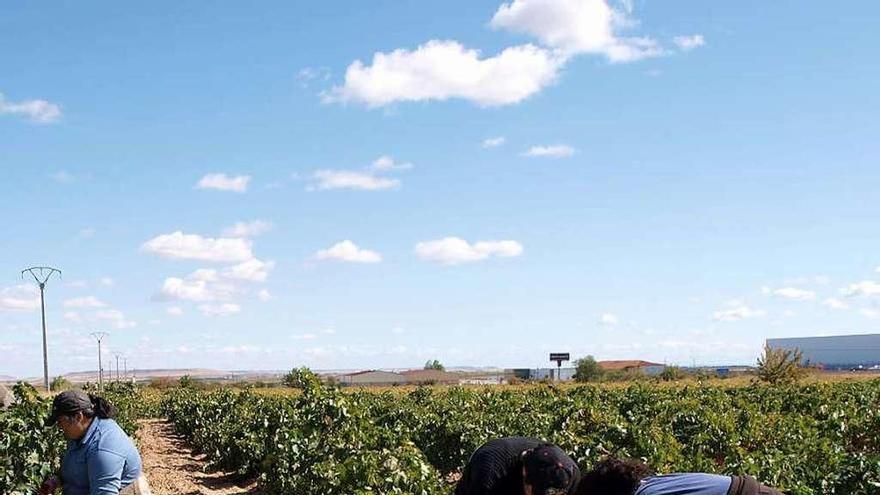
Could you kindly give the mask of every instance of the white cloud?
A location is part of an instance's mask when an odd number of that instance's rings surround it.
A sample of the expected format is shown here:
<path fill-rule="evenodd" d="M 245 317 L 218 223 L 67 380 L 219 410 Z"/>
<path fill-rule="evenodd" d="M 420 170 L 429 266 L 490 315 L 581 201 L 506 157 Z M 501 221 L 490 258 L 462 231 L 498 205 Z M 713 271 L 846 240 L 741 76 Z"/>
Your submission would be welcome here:
<path fill-rule="evenodd" d="M 142 245 L 142 250 L 155 254 L 165 258 L 198 260 L 216 262 L 243 262 L 254 258 L 251 249 L 252 244 L 250 240 L 239 238 L 209 238 L 177 231 L 170 234 L 161 235 L 146 242 Z"/>
<path fill-rule="evenodd" d="M 262 261 L 255 258 L 230 267 L 223 272 L 224 277 L 232 279 L 255 282 L 263 282 L 267 280 L 269 272 L 275 267 L 275 261 Z"/>
<path fill-rule="evenodd" d="M 177 306 L 173 306 L 166 309 L 166 314 L 170 315 L 171 316 L 180 316 L 184 314 L 184 312 L 182 308 Z"/>
<path fill-rule="evenodd" d="M 560 144 L 561 145 L 537 146 L 533 146 L 526 151 L 522 153 L 522 156 L 531 157 L 546 157 L 557 158 L 570 157 L 575 153 L 575 149 L 568 145 Z"/>
<path fill-rule="evenodd" d="M 413 169 L 413 164 L 409 162 L 397 163 L 392 157 L 384 154 L 372 162 L 370 169 L 374 171 L 382 172 L 391 171 L 398 171 Z"/>
<path fill-rule="evenodd" d="M 823 305 L 831 309 L 842 310 L 846 310 L 851 307 L 846 302 L 836 298 L 828 298 L 823 301 Z"/>
<path fill-rule="evenodd" d="M 49 175 L 49 178 L 58 183 L 67 184 L 75 181 L 75 177 L 70 173 L 64 170 L 60 170 Z"/>
<path fill-rule="evenodd" d="M 174 277 L 166 278 L 160 291 L 153 299 L 163 301 L 183 301 L 206 302 L 227 300 L 231 298 L 235 291 L 232 285 L 220 283 L 215 283 L 204 280 L 200 280 L 189 277 L 185 279 Z"/>
<path fill-rule="evenodd" d="M 352 171 L 344 170 L 319 170 L 314 173 L 313 177 L 318 182 L 313 186 L 319 190 L 345 189 L 364 190 L 374 191 L 379 190 L 395 189 L 401 186 L 401 180 L 383 177 L 378 177 L 369 172 Z"/>
<path fill-rule="evenodd" d="M 610 62 L 629 62 L 662 55 L 666 52 L 654 39 L 646 37 L 622 37 L 618 34 L 622 29 L 636 25 L 636 21 L 629 18 L 626 12 L 615 10 L 604 0 L 514 0 L 499 7 L 490 22 L 491 27 L 534 36 L 544 44 L 559 51 L 566 57 L 577 54 L 591 54 L 604 55 Z"/>
<path fill-rule="evenodd" d="M 37 310 L 40 306 L 39 295 L 36 288 L 30 285 L 23 284 L 15 286 L 0 289 L 0 310 L 27 311 Z"/>
<path fill-rule="evenodd" d="M 736 321 L 745 319 L 761 317 L 767 314 L 764 310 L 757 309 L 753 309 L 743 305 L 730 309 L 716 311 L 712 314 L 712 318 L 717 321 Z"/>
<path fill-rule="evenodd" d="M 421 260 L 436 262 L 447 265 L 454 265 L 485 260 L 492 256 L 505 257 L 513 257 L 520 256 L 523 251 L 523 247 L 519 242 L 511 240 L 491 241 L 481 241 L 471 244 L 461 238 L 453 237 L 448 237 L 438 240 L 419 242 L 415 247 L 415 252 Z"/>
<path fill-rule="evenodd" d="M 0 92 L 0 115 L 19 115 L 34 123 L 45 124 L 52 123 L 58 121 L 61 116 L 61 107 L 57 105 L 44 100 L 26 100 L 18 102 L 7 100 L 4 95 Z"/>
<path fill-rule="evenodd" d="M 67 311 L 69 312 L 65 312 L 63 316 L 65 320 L 75 324 L 83 323 L 83 317 L 77 312 L 71 311 Z"/>
<path fill-rule="evenodd" d="M 273 297 L 270 292 L 266 289 L 261 289 L 258 293 L 257 295 L 260 300 L 265 302 L 271 300 Z"/>
<path fill-rule="evenodd" d="M 880 318 L 880 311 L 879 311 L 875 309 L 864 308 L 864 309 L 859 310 L 859 314 L 860 314 L 865 317 L 871 319 L 876 319 Z"/>
<path fill-rule="evenodd" d="M 673 40 L 677 47 L 683 51 L 689 51 L 694 49 L 705 45 L 705 40 L 702 35 L 696 34 L 698 35 L 684 36 L 677 36 L 673 38 Z"/>
<path fill-rule="evenodd" d="M 773 295 L 784 298 L 794 300 L 807 301 L 815 299 L 816 293 L 812 291 L 790 287 L 773 290 Z"/>
<path fill-rule="evenodd" d="M 538 92 L 556 79 L 564 61 L 547 50 L 529 44 L 507 48 L 495 56 L 483 58 L 478 50 L 468 49 L 454 40 L 432 40 L 413 50 L 398 49 L 388 53 L 375 52 L 371 66 L 357 60 L 347 67 L 344 85 L 335 87 L 323 96 L 326 102 L 359 102 L 373 108 L 404 101 L 446 100 L 452 98 L 466 99 L 480 106 L 497 106 L 517 103 Z"/>
<path fill-rule="evenodd" d="M 103 277 L 99 280 L 99 284 L 106 287 L 112 287 L 115 285 L 115 281 L 113 278 L 109 277 Z"/>
<path fill-rule="evenodd" d="M 599 319 L 599 323 L 604 326 L 608 326 L 610 327 L 615 326 L 619 324 L 619 319 L 617 315 L 610 313 L 603 313 Z"/>
<path fill-rule="evenodd" d="M 506 142 L 506 138 L 502 136 L 497 137 L 487 138 L 482 143 L 482 148 L 493 148 L 498 147 L 502 145 Z"/>
<path fill-rule="evenodd" d="M 68 299 L 63 302 L 63 306 L 66 308 L 102 308 L 108 306 L 104 302 L 100 300 L 93 296 L 87 296 L 85 297 L 81 297 Z"/>
<path fill-rule="evenodd" d="M 317 80 L 321 80 L 325 81 L 329 79 L 331 75 L 329 68 L 323 67 L 305 67 L 297 73 L 296 78 L 300 83 L 303 88 L 308 87 L 311 82 Z"/>
<path fill-rule="evenodd" d="M 273 224 L 271 222 L 260 220 L 255 220 L 248 222 L 237 222 L 233 225 L 224 229 L 222 233 L 223 237 L 244 238 L 252 238 L 263 234 L 269 231 L 273 228 Z"/>
<path fill-rule="evenodd" d="M 102 320 L 107 322 L 115 328 L 120 329 L 132 328 L 138 325 L 137 323 L 126 318 L 123 312 L 115 309 L 106 309 L 97 312 L 95 315 L 98 320 Z"/>
<path fill-rule="evenodd" d="M 198 306 L 199 311 L 206 316 L 212 317 L 217 316 L 224 317 L 233 315 L 241 312 L 241 308 L 238 304 L 230 303 L 223 303 L 221 304 L 204 304 Z"/>
<path fill-rule="evenodd" d="M 849 297 L 862 296 L 875 296 L 880 295 L 880 284 L 871 280 L 867 280 L 852 284 L 845 288 L 841 289 L 841 293 L 845 296 Z"/>
<path fill-rule="evenodd" d="M 318 336 L 312 333 L 307 333 L 305 334 L 293 335 L 292 334 L 290 338 L 294 340 L 315 340 Z"/>
<path fill-rule="evenodd" d="M 247 190 L 251 178 L 249 175 L 229 176 L 224 173 L 213 173 L 206 175 L 200 179 L 196 186 L 199 189 L 209 189 L 242 193 Z"/>
<path fill-rule="evenodd" d="M 318 260 L 332 260 L 357 263 L 377 263 L 381 261 L 381 255 L 377 252 L 360 248 L 350 240 L 343 240 L 326 249 L 317 251 L 313 257 Z"/>

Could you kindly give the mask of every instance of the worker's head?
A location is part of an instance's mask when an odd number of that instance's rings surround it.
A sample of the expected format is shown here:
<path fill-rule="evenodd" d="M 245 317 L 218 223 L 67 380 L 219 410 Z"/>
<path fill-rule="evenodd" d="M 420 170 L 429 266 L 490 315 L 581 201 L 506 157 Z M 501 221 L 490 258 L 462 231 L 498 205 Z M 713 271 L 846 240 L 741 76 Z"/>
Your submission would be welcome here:
<path fill-rule="evenodd" d="M 633 495 L 639 486 L 642 479 L 653 474 L 652 468 L 637 460 L 606 458 L 598 463 L 592 470 L 584 475 L 578 484 L 575 495 Z"/>
<path fill-rule="evenodd" d="M 577 482 L 579 472 L 574 462 L 561 448 L 549 443 L 544 443 L 522 453 L 523 478 L 525 495 L 566 495 L 571 491 Z"/>
<path fill-rule="evenodd" d="M 113 418 L 116 414 L 116 408 L 101 397 L 91 395 L 79 390 L 69 390 L 56 395 L 53 401 L 51 412 L 45 421 L 46 426 L 58 425 L 67 439 L 78 440 L 82 438 L 95 417 L 104 418 Z"/>

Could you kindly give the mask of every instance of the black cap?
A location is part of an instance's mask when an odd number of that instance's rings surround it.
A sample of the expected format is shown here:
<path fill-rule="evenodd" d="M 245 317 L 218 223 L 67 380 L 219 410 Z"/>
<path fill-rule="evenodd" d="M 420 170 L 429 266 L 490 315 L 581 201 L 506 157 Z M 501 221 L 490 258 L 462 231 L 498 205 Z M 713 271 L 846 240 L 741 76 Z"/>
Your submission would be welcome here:
<path fill-rule="evenodd" d="M 535 495 L 560 495 L 567 494 L 576 484 L 580 476 L 579 469 L 572 459 L 561 449 L 557 446 L 549 443 L 545 443 L 525 452 L 522 459 L 526 474 L 526 482 L 532 486 Z"/>
<path fill-rule="evenodd" d="M 69 390 L 59 394 L 54 397 L 50 415 L 46 419 L 44 425 L 48 427 L 56 423 L 59 416 L 73 414 L 80 411 L 91 409 L 93 406 L 90 398 L 85 392 L 78 390 Z"/>

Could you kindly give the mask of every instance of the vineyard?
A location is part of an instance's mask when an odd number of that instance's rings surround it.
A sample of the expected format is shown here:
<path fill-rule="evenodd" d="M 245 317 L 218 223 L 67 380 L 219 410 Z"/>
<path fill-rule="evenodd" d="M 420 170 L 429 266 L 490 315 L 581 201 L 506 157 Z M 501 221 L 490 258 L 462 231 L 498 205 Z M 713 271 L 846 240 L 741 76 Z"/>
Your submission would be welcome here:
<path fill-rule="evenodd" d="M 309 493 L 326 495 L 395 494 L 450 495 L 455 474 L 477 447 L 490 438 L 511 435 L 541 436 L 563 447 L 585 469 L 607 454 L 642 458 L 660 472 L 701 471 L 732 474 L 749 473 L 794 495 L 876 495 L 880 487 L 880 381 L 797 386 L 722 388 L 707 386 L 661 388 L 643 384 L 617 389 L 589 386 L 561 389 L 547 386 L 512 389 L 423 388 L 404 394 L 389 392 L 346 392 L 314 382 L 305 384 L 301 394 L 269 395 L 253 391 L 173 389 L 163 393 L 159 404 L 141 400 L 134 389 L 114 393 L 127 422 L 136 416 L 163 414 L 196 449 L 205 453 L 216 468 L 259 479 L 261 489 L 270 494 Z M 0 417 L 0 493 L 23 489 L 50 469 L 58 451 L 57 440 L 37 426 L 47 405 L 31 395 Z M 28 426 L 11 428 L 12 420 Z"/>

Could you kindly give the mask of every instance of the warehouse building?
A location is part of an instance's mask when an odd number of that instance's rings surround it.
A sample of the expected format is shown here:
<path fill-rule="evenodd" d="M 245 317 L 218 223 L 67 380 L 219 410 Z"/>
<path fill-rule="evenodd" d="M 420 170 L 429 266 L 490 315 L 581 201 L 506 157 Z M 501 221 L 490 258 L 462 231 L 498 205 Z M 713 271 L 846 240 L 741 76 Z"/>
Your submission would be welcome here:
<path fill-rule="evenodd" d="M 387 386 L 402 385 L 407 383 L 407 378 L 398 373 L 378 370 L 371 370 L 341 375 L 339 377 L 339 384 L 346 386 Z"/>
<path fill-rule="evenodd" d="M 849 335 L 818 337 L 788 338 L 769 339 L 765 342 L 770 348 L 792 350 L 797 349 L 802 352 L 804 364 L 832 370 L 847 369 L 863 369 L 880 366 L 880 334 L 864 334 L 860 335 Z"/>
<path fill-rule="evenodd" d="M 659 375 L 665 370 L 666 366 L 662 364 L 639 360 L 612 360 L 610 361 L 599 361 L 598 364 L 604 371 L 622 371 L 626 373 L 639 373 L 651 376 Z"/>

